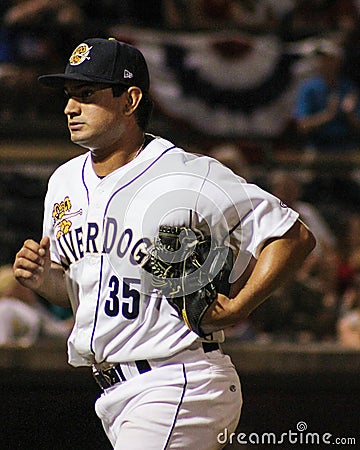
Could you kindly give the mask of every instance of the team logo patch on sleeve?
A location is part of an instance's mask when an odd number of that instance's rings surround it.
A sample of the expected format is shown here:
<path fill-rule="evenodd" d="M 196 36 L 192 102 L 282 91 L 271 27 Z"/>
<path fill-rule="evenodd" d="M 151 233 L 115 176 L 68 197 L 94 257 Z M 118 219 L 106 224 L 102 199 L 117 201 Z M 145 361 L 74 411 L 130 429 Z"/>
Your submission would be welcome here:
<path fill-rule="evenodd" d="M 90 56 L 89 55 L 92 48 L 92 46 L 90 47 L 85 43 L 83 43 L 76 47 L 69 59 L 69 61 L 70 65 L 74 66 L 79 65 L 85 61 L 86 60 L 90 60 Z"/>
<path fill-rule="evenodd" d="M 56 237 L 58 238 L 63 235 L 69 233 L 70 229 L 71 229 L 72 223 L 69 219 L 75 216 L 82 214 L 82 208 L 75 212 L 71 212 L 72 204 L 70 199 L 67 195 L 64 200 L 59 203 L 55 203 L 53 207 L 52 216 L 55 230 L 57 228 Z"/>

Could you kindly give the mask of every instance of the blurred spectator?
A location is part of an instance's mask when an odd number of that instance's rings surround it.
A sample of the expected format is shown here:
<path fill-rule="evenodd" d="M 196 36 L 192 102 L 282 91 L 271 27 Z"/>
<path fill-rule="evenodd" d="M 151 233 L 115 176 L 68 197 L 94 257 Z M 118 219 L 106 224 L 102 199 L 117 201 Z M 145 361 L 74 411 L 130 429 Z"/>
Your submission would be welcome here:
<path fill-rule="evenodd" d="M 346 313 L 339 321 L 337 326 L 339 343 L 343 346 L 349 348 L 360 349 L 360 307 L 356 308 Z"/>
<path fill-rule="evenodd" d="M 360 226 L 360 212 L 354 212 L 347 215 L 345 223 L 342 232 L 341 240 L 342 247 L 340 255 L 339 253 L 338 270 L 338 283 L 337 287 L 339 295 L 345 297 L 348 289 L 352 290 L 360 278 L 360 236 L 359 232 Z"/>
<path fill-rule="evenodd" d="M 287 205 L 297 211 L 305 224 L 309 226 L 316 238 L 316 247 L 313 253 L 325 254 L 328 249 L 334 250 L 336 246 L 336 241 L 335 236 L 330 227 L 317 208 L 308 202 L 302 201 L 302 183 L 298 175 L 294 172 L 282 170 L 271 173 L 270 178 L 270 191 Z"/>
<path fill-rule="evenodd" d="M 72 0 L 14 0 L 5 2 L 1 9 L 0 26 L 1 35 L 0 86 L 0 94 L 2 99 L 1 110 L 3 118 L 19 117 L 19 115 L 32 117 L 40 111 L 43 112 L 43 106 L 51 106 L 48 102 L 44 105 L 42 95 L 34 95 L 35 92 L 40 90 L 37 81 L 38 74 L 43 71 L 43 67 L 56 69 L 63 64 L 64 55 L 68 55 L 74 44 L 82 33 L 83 16 L 76 2 Z"/>
<path fill-rule="evenodd" d="M 101 37 L 107 37 L 109 28 L 114 25 L 131 24 L 135 22 L 134 18 L 135 8 L 137 1 L 133 0 L 76 0 L 77 4 L 81 9 L 84 25 L 84 31 L 83 36 L 79 39 L 84 39 L 88 37 L 96 36 Z M 138 10 L 139 15 L 142 13 Z M 150 5 L 153 2 L 149 1 Z M 75 41 L 72 44 L 74 47 Z"/>
<path fill-rule="evenodd" d="M 185 30 L 193 28 L 193 15 L 195 2 L 192 0 L 163 0 L 163 7 L 164 23 L 166 28 L 173 29 L 180 29 Z"/>
<path fill-rule="evenodd" d="M 192 0 L 194 5 L 193 10 L 193 20 L 196 28 L 209 28 L 213 29 L 222 28 L 225 26 L 234 26 L 237 20 L 238 6 L 234 0 Z"/>
<path fill-rule="evenodd" d="M 313 204 L 302 200 L 302 184 L 295 174 L 280 174 L 273 176 L 272 184 L 275 195 L 278 195 L 283 201 L 291 206 L 299 212 L 301 218 L 309 227 L 313 232 L 317 240 L 316 246 L 313 252 L 307 259 L 298 274 L 298 281 L 312 290 L 317 291 L 321 294 L 321 307 L 314 323 L 317 328 L 316 334 L 318 338 L 325 339 L 333 339 L 335 336 L 335 328 L 338 315 L 339 297 L 338 285 L 339 281 L 339 259 L 342 255 L 343 249 L 338 241 L 341 237 L 336 234 L 330 227 L 327 221 L 320 210 Z"/>
<path fill-rule="evenodd" d="M 130 8 L 130 12 L 132 19 L 133 24 L 138 26 L 160 28 L 160 29 L 164 27 L 164 21 L 163 0 L 132 0 L 128 2 Z"/>
<path fill-rule="evenodd" d="M 2 25 L 8 31 L 10 42 L 13 47 L 13 58 L 22 64 L 45 63 L 47 67 L 63 61 L 64 55 L 68 55 L 73 46 L 74 41 L 78 38 L 84 19 L 82 12 L 74 0 L 12 0 L 2 17 Z"/>
<path fill-rule="evenodd" d="M 337 335 L 339 343 L 343 346 L 349 348 L 360 349 L 360 288 L 359 279 L 357 279 L 347 288 L 342 300 L 342 307 L 337 324 Z M 359 270 L 358 274 L 360 274 Z"/>
<path fill-rule="evenodd" d="M 201 0 L 190 0 L 186 1 L 182 0 L 163 0 L 163 9 L 165 22 L 168 28 L 176 28 L 193 30 L 213 28 L 221 28 L 225 25 L 231 26 L 234 19 L 233 14 L 236 3 L 232 0 L 209 0 L 205 1 Z"/>
<path fill-rule="evenodd" d="M 308 342 L 334 338 L 334 324 L 336 320 L 336 316 L 328 314 L 323 305 L 323 296 L 321 292 L 303 283 L 302 281 L 296 279 L 288 283 L 276 292 L 253 313 L 251 320 L 257 341 L 273 341 L 306 343 Z"/>
<path fill-rule="evenodd" d="M 293 9 L 294 5 L 294 0 L 283 0 L 280 2 L 276 0 L 238 0 L 234 2 L 237 6 L 235 10 L 236 14 L 236 24 L 240 27 L 253 32 L 277 32 L 283 17 Z"/>
<path fill-rule="evenodd" d="M 357 21 L 353 29 L 349 30 L 346 34 L 344 38 L 343 44 L 344 48 L 344 75 L 346 76 L 354 82 L 358 89 L 360 89 L 360 19 L 357 17 Z"/>
<path fill-rule="evenodd" d="M 133 25 L 139 27 L 145 27 L 161 29 L 165 26 L 164 22 L 165 10 L 164 0 L 104 0 L 100 1 L 96 0 L 77 0 L 80 5 L 84 15 L 88 20 L 87 26 L 92 36 L 107 37 L 108 31 L 112 26 L 121 25 Z"/>
<path fill-rule="evenodd" d="M 60 320 L 53 316 L 32 291 L 22 286 L 15 280 L 11 266 L 5 265 L 0 268 L 0 345 L 27 347 L 34 345 L 42 335 L 54 338 L 66 339 L 71 329 L 72 323 L 72 318 L 65 320 Z"/>
<path fill-rule="evenodd" d="M 302 190 L 302 184 L 295 174 L 285 171 L 278 171 L 270 175 L 269 190 L 281 200 L 299 213 L 302 220 L 313 232 L 317 240 L 317 244 L 315 249 L 305 262 L 303 267 L 299 271 L 296 278 L 281 288 L 266 302 L 253 313 L 251 319 L 227 331 L 227 337 L 243 340 L 287 340 L 305 342 L 312 340 L 335 339 L 338 309 L 337 288 L 337 276 L 338 264 L 336 238 L 328 224 L 314 205 L 301 200 Z M 233 145 L 221 145 L 215 147 L 209 154 L 230 168 L 242 177 L 249 170 L 239 149 Z"/>
<path fill-rule="evenodd" d="M 294 0 L 293 8 L 283 15 L 282 20 L 279 26 L 279 35 L 285 42 L 296 41 L 323 34 L 329 31 L 329 25 L 323 0 Z"/>
<path fill-rule="evenodd" d="M 320 37 L 330 33 L 336 33 L 341 36 L 346 34 L 355 29 L 359 16 L 359 3 L 355 0 L 293 0 L 293 8 L 288 8 L 281 17 L 280 23 L 278 29 L 279 34 L 285 42 L 290 42 L 297 41 L 313 37 Z"/>
<path fill-rule="evenodd" d="M 304 139 L 304 148 L 318 153 L 336 152 L 341 153 L 357 149 L 360 142 L 360 112 L 359 91 L 356 85 L 342 75 L 343 51 L 336 43 L 329 41 L 324 41 L 317 50 L 318 69 L 316 73 L 305 80 L 299 88 L 296 105 L 295 117 L 299 133 Z"/>
<path fill-rule="evenodd" d="M 252 0 L 243 1 L 233 0 L 191 0 L 187 1 L 181 0 L 164 0 L 164 10 L 167 26 L 171 28 L 191 29 L 195 30 L 202 29 L 222 29 L 220 28 L 243 26 L 247 28 L 271 28 L 274 23 L 274 19 L 272 9 L 267 0 L 254 1 Z"/>
<path fill-rule="evenodd" d="M 360 226 L 360 215 L 359 211 L 355 211 L 349 215 L 348 222 L 347 241 L 347 245 L 349 249 L 348 254 L 349 252 L 349 261 L 352 268 L 354 272 L 360 275 L 360 232 L 359 234 Z"/>
<path fill-rule="evenodd" d="M 238 27 L 243 28 L 249 31 L 259 32 L 264 31 L 264 32 L 275 31 L 280 21 L 280 17 L 292 7 L 292 0 L 285 0 L 281 2 L 272 0 L 187 0 L 163 0 L 165 20 L 168 28 L 193 29 L 218 29 L 232 27 Z"/>
<path fill-rule="evenodd" d="M 356 28 L 359 18 L 359 2 L 355 0 L 328 0 L 324 2 L 324 6 L 325 14 L 327 14 L 329 25 L 329 31 L 334 31 L 339 32 L 344 35 L 350 32 Z"/>
<path fill-rule="evenodd" d="M 209 151 L 209 156 L 213 157 L 232 170 L 236 174 L 247 180 L 250 178 L 250 168 L 248 163 L 241 150 L 241 148 L 231 143 L 223 143 L 212 148 L 210 152 Z"/>
<path fill-rule="evenodd" d="M 303 222 L 309 226 L 317 240 L 316 248 L 308 258 L 298 273 L 296 278 L 281 289 L 255 313 L 253 320 L 258 333 L 262 332 L 269 333 L 277 339 L 290 339 L 300 341 L 330 339 L 334 339 L 337 316 L 337 275 L 338 263 L 335 237 L 331 229 L 315 206 L 301 200 L 301 189 L 302 185 L 296 174 L 284 171 L 271 174 L 270 191 L 286 204 L 298 212 Z"/>

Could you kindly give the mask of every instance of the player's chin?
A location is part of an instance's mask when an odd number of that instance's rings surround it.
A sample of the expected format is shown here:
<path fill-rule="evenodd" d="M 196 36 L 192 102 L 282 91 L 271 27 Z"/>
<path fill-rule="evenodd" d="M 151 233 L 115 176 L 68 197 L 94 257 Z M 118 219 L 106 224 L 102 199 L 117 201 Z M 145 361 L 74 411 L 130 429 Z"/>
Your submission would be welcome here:
<path fill-rule="evenodd" d="M 70 138 L 73 143 L 84 147 L 88 147 L 89 145 L 90 140 L 83 135 L 79 134 L 81 133 L 75 132 L 70 130 Z"/>

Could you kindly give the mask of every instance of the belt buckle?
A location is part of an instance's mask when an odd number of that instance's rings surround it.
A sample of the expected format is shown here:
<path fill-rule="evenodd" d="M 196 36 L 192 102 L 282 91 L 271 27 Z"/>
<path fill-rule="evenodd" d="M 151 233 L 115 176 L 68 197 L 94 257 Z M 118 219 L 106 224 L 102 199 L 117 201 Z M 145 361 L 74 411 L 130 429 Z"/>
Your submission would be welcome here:
<path fill-rule="evenodd" d="M 203 349 L 205 353 L 207 353 L 217 350 L 221 349 L 218 342 L 210 341 L 207 342 L 203 341 L 202 344 Z"/>
<path fill-rule="evenodd" d="M 99 370 L 94 364 L 92 368 L 93 377 L 102 390 L 109 388 L 115 384 L 122 381 L 121 380 L 116 373 L 116 371 L 114 371 L 112 367 L 108 369 L 103 370 Z"/>

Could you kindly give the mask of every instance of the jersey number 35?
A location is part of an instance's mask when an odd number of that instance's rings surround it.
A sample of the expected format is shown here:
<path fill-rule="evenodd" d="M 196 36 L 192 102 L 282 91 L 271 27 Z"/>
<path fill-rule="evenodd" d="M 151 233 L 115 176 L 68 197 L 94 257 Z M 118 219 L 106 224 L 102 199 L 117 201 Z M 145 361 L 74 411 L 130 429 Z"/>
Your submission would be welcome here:
<path fill-rule="evenodd" d="M 108 316 L 113 317 L 117 316 L 121 313 L 122 316 L 127 319 L 134 319 L 139 315 L 140 292 L 131 286 L 138 284 L 140 285 L 140 280 L 131 278 L 123 278 L 122 284 L 117 276 L 112 275 L 109 282 L 109 297 L 105 302 L 105 312 Z"/>

